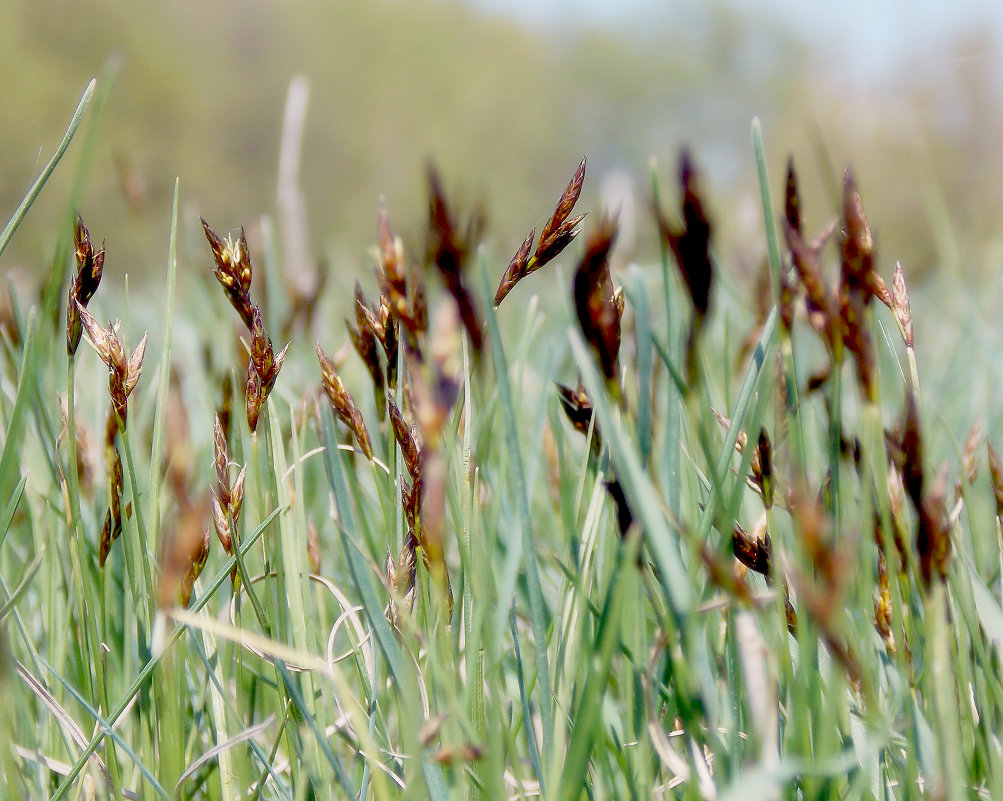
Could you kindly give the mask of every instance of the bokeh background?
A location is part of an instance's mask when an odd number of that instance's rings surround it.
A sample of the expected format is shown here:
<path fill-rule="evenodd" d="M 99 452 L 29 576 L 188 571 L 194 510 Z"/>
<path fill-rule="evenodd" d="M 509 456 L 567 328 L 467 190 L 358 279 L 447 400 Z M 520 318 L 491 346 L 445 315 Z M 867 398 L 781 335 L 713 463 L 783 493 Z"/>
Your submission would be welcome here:
<path fill-rule="evenodd" d="M 951 381 L 953 341 L 966 342 L 967 369 L 995 375 L 981 391 L 987 407 L 1002 384 L 996 320 L 1003 262 L 1003 4 L 984 2 L 721 0 L 682 2 L 574 0 L 174 0 L 170 2 L 6 0 L 0 27 L 3 121 L 0 127 L 0 209 L 12 211 L 53 150 L 89 77 L 110 85 L 79 207 L 94 235 L 108 239 L 107 284 L 158 282 L 165 262 L 173 184 L 180 177 L 186 232 L 201 213 L 223 232 L 275 215 L 280 136 L 289 82 L 302 75 L 309 87 L 299 178 L 306 210 L 308 258 L 324 258 L 338 285 L 368 272 L 378 198 L 384 196 L 396 229 L 415 247 L 424 221 L 426 163 L 437 164 L 452 198 L 483 204 L 489 216 L 488 247 L 504 263 L 530 228 L 544 221 L 582 154 L 591 159 L 582 208 L 618 207 L 636 231 L 628 256 L 644 262 L 655 240 L 646 209 L 650 159 L 669 182 L 680 146 L 689 145 L 706 180 L 721 265 L 738 275 L 757 269 L 765 249 L 749 131 L 754 114 L 762 118 L 775 189 L 780 187 L 787 155 L 793 155 L 802 177 L 807 222 L 813 228 L 833 214 L 841 167 L 852 164 L 881 251 L 881 272 L 902 260 L 916 295 L 919 351 Z M 80 153 L 79 139 L 0 262 L 0 270 L 28 287 L 48 271 Z M 208 252 L 182 249 L 182 271 L 208 268 Z"/>

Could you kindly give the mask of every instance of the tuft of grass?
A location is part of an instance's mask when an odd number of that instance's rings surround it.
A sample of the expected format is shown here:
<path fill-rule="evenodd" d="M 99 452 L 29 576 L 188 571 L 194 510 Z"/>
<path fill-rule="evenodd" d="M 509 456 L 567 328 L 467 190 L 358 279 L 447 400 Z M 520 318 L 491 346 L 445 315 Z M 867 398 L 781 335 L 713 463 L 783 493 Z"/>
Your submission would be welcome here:
<path fill-rule="evenodd" d="M 716 206 L 700 184 L 698 158 L 685 152 L 667 189 L 651 169 L 662 264 L 620 266 L 615 259 L 616 217 L 572 215 L 586 182 L 583 158 L 537 241 L 532 231 L 506 267 L 478 244 L 484 217 L 459 213 L 430 169 L 426 250 L 410 253 L 393 233 L 385 206 L 374 217 L 375 302 L 359 282 L 345 329 L 320 312 L 322 280 L 308 293 L 281 269 L 282 226 L 218 234 L 202 220 L 203 243 L 186 242 L 176 182 L 162 297 L 128 306 L 100 274 L 116 253 L 95 248 L 82 219 L 64 245 L 70 277 L 63 325 L 33 309 L 6 336 L 0 493 L 0 681 L 11 703 L 0 727 L 1 776 L 14 797 L 485 799 L 758 798 L 991 798 L 1003 793 L 1003 755 L 992 731 L 1003 716 L 999 650 L 1003 629 L 1003 471 L 995 445 L 974 427 L 949 467 L 934 469 L 933 396 L 916 343 L 908 270 L 896 264 L 886 285 L 860 190 L 846 172 L 836 221 L 815 238 L 803 232 L 797 172 L 789 163 L 781 209 L 772 196 L 760 125 L 752 130 L 765 221 L 767 303 L 746 309 L 715 254 Z M 518 282 L 545 266 L 532 285 L 567 300 L 566 304 L 519 303 Z M 151 365 L 141 377 L 147 337 L 129 353 L 124 344 L 137 315 L 149 329 Z M 720 328 L 722 318 L 749 322 L 745 345 Z M 120 327 L 96 322 L 121 309 L 128 319 Z M 234 385 L 243 392 L 245 415 L 232 414 Z M 290 339 L 277 353 L 271 334 Z"/>

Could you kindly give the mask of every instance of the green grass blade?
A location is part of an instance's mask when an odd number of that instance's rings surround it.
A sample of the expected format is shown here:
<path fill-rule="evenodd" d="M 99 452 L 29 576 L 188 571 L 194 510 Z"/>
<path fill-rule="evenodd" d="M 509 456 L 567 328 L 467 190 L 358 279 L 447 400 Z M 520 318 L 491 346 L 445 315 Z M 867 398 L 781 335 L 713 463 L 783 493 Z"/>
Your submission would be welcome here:
<path fill-rule="evenodd" d="M 603 699 L 609 682 L 613 657 L 621 642 L 621 633 L 625 620 L 625 603 L 631 588 L 630 574 L 635 568 L 640 537 L 636 534 L 624 540 L 619 549 L 615 571 L 612 577 L 597 629 L 594 648 L 588 666 L 585 682 L 572 717 L 573 723 L 572 733 L 561 775 L 560 787 L 557 796 L 562 801 L 572 801 L 579 797 L 585 779 L 590 756 L 595 744 L 602 732 Z"/>
<path fill-rule="evenodd" d="M 96 87 L 96 79 L 91 79 L 80 100 L 62 140 L 53 155 L 29 190 L 0 234 L 0 255 L 4 251 L 11 238 L 65 153 L 79 126 Z"/>
<path fill-rule="evenodd" d="M 147 766 L 122 737 L 115 731 L 112 723 L 101 716 L 74 687 L 42 660 L 43 664 L 49 671 L 95 721 L 103 733 L 109 737 L 131 760 L 159 797 L 171 801 L 171 796 L 158 782 Z"/>
<path fill-rule="evenodd" d="M 149 503 L 149 531 L 151 542 L 155 544 L 159 543 L 160 521 L 160 493 L 165 433 L 164 426 L 170 374 L 170 358 L 174 317 L 174 307 L 177 263 L 176 258 L 179 188 L 179 179 L 176 179 L 174 187 L 164 303 L 163 342 L 159 370 L 159 379 L 154 415 L 150 478 Z"/>
<path fill-rule="evenodd" d="M 8 423 L 0 461 L 0 497 L 11 497 L 18 483 L 23 483 L 23 478 L 18 474 L 21 463 L 20 445 L 30 407 L 29 398 L 34 390 L 34 384 L 39 358 L 36 341 L 36 314 L 33 308 L 29 313 L 23 351 L 21 366 L 18 372 L 18 382 L 14 402 Z"/>
<path fill-rule="evenodd" d="M 27 474 L 21 476 L 21 477 L 0 517 L 0 549 L 2 547 L 14 516 L 22 498 L 27 480 Z"/>
<path fill-rule="evenodd" d="M 577 329 L 568 329 L 573 352 L 598 418 L 598 422 L 610 451 L 610 458 L 632 510 L 643 526 L 647 545 L 654 558 L 660 574 L 659 578 L 675 618 L 680 625 L 685 625 L 693 603 L 691 584 L 684 570 L 678 541 L 661 511 L 661 503 L 636 453 L 628 446 L 632 440 L 610 402 L 607 392 L 589 351 Z"/>
<path fill-rule="evenodd" d="M 377 596 L 377 592 L 372 580 L 372 572 L 361 551 L 350 534 L 355 530 L 344 472 L 333 423 L 332 414 L 322 414 L 322 441 L 325 446 L 324 462 L 341 521 L 341 540 L 350 570 L 381 651 L 386 659 L 394 680 L 403 691 L 409 686 L 408 677 L 403 656 L 383 611 L 383 605 Z"/>
<path fill-rule="evenodd" d="M 494 307 L 490 302 L 485 302 L 489 345 L 494 365 L 509 461 L 509 479 L 512 485 L 518 526 L 522 542 L 523 560 L 534 642 L 537 678 L 543 733 L 543 759 L 545 767 L 549 767 L 554 743 L 554 718 L 553 697 L 547 652 L 547 614 L 541 583 L 538 562 L 539 558 L 532 528 L 524 468 L 520 453 L 518 432 L 520 427 L 516 419 L 504 349 Z M 483 259 L 480 263 L 480 276 L 482 288 L 482 299 L 487 301 L 492 295 Z"/>

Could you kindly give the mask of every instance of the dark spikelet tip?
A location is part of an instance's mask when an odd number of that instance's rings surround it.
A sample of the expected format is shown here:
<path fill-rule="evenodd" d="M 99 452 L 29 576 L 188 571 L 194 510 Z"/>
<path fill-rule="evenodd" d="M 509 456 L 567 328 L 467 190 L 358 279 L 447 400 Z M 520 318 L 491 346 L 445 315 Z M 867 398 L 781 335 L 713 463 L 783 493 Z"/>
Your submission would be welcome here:
<path fill-rule="evenodd" d="M 800 234 L 802 230 L 801 203 L 797 185 L 797 178 L 792 155 L 788 160 L 785 194 L 785 218 L 790 227 Z"/>
<path fill-rule="evenodd" d="M 213 250 L 215 251 L 223 249 L 223 242 L 209 225 L 204 217 L 200 217 L 200 219 L 205 235 Z"/>
<path fill-rule="evenodd" d="M 679 161 L 679 178 L 681 186 L 685 189 L 689 188 L 695 178 L 695 171 L 691 155 L 688 149 L 684 147 L 680 152 Z"/>

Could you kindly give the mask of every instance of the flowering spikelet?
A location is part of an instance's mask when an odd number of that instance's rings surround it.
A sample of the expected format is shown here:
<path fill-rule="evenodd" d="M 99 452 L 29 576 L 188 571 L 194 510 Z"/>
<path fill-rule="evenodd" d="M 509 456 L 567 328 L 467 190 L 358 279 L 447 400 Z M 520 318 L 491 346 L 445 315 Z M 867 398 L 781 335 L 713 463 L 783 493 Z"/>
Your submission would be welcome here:
<path fill-rule="evenodd" d="M 662 238 L 669 244 L 692 301 L 698 320 L 702 321 L 708 313 L 713 273 L 709 250 L 711 227 L 703 208 L 703 204 L 697 189 L 697 176 L 689 154 L 685 149 L 680 157 L 679 176 L 682 193 L 681 205 L 683 226 L 679 229 L 672 227 L 656 208 L 657 220 Z"/>
<path fill-rule="evenodd" d="M 558 396 L 566 416 L 573 427 L 583 435 L 587 435 L 593 416 L 593 404 L 586 391 L 580 377 L 577 388 L 572 388 L 557 382 Z M 599 440 L 598 429 L 594 433 L 595 440 Z"/>
<path fill-rule="evenodd" d="M 478 238 L 483 228 L 483 218 L 476 214 L 468 224 L 466 235 L 461 235 L 446 202 L 438 175 L 434 169 L 430 167 L 428 175 L 430 197 L 428 233 L 429 239 L 429 259 L 437 268 L 446 288 L 455 300 L 460 318 L 474 350 L 479 352 L 483 345 L 483 332 L 475 301 L 463 281 L 463 274 L 470 252 L 470 244 Z"/>
<path fill-rule="evenodd" d="M 772 567 L 772 548 L 769 535 L 764 532 L 762 538 L 751 536 L 736 520 L 734 524 L 731 538 L 733 554 L 747 568 L 765 576 L 770 576 Z"/>
<path fill-rule="evenodd" d="M 255 432 L 260 411 L 273 388 L 279 372 L 288 350 L 288 343 L 277 356 L 274 354 L 271 340 L 265 332 L 259 307 L 252 307 L 250 353 L 245 390 L 247 419 L 251 431 Z"/>
<path fill-rule="evenodd" d="M 387 396 L 387 403 L 391 424 L 395 439 L 400 447 L 406 468 L 413 479 L 420 479 L 422 455 L 418 437 L 417 429 L 413 426 L 407 424 L 393 397 Z"/>
<path fill-rule="evenodd" d="M 792 158 L 789 158 L 788 165 L 785 192 L 785 207 L 784 224 L 800 237 L 802 229 L 801 210 L 801 202 L 797 184 L 797 178 Z M 796 281 L 790 270 L 786 269 L 781 270 L 780 280 L 779 303 L 779 315 L 783 329 L 789 332 L 793 324 L 794 312 L 794 303 L 797 292 L 797 286 Z"/>
<path fill-rule="evenodd" d="M 245 235 L 242 228 L 240 237 L 234 242 L 229 236 L 225 242 L 216 235 L 203 218 L 202 225 L 213 254 L 215 263 L 213 271 L 231 304 L 238 313 L 251 338 L 249 360 L 245 383 L 245 407 L 250 432 L 255 434 L 261 410 L 273 388 L 288 349 L 288 343 L 278 355 L 274 354 L 271 340 L 264 329 L 260 308 L 251 302 L 249 293 L 252 279 L 252 269 Z"/>
<path fill-rule="evenodd" d="M 67 305 L 66 338 L 68 355 L 73 356 L 77 349 L 81 336 L 81 327 L 79 308 L 86 306 L 98 287 L 102 276 L 105 253 L 103 242 L 101 249 L 95 252 L 87 229 L 78 213 L 74 227 L 75 255 L 77 270 L 70 284 Z"/>
<path fill-rule="evenodd" d="M 230 236 L 224 241 L 211 229 L 205 219 L 201 218 L 203 229 L 212 251 L 215 262 L 213 272 L 231 304 L 238 313 L 245 326 L 250 330 L 252 326 L 252 306 L 249 295 L 252 277 L 252 270 L 246 237 L 242 228 L 240 236 L 235 242 Z"/>
<path fill-rule="evenodd" d="M 914 344 L 914 333 L 910 302 L 901 262 L 896 262 L 893 278 L 892 289 L 888 289 L 881 277 L 875 276 L 878 286 L 877 296 L 892 312 L 907 348 L 912 348 Z"/>
<path fill-rule="evenodd" d="M 128 413 L 128 398 L 135 388 L 141 373 L 147 338 L 145 333 L 132 355 L 127 358 L 123 347 L 117 335 L 116 326 L 109 324 L 107 328 L 102 328 L 84 307 L 78 305 L 78 314 L 83 327 L 83 331 L 92 346 L 109 370 L 109 390 L 113 406 L 120 420 L 125 424 Z"/>
<path fill-rule="evenodd" d="M 229 458 L 226 437 L 221 420 L 217 415 L 214 421 L 214 462 L 217 478 L 216 487 L 211 492 L 211 504 L 214 527 L 224 549 L 229 555 L 233 550 L 233 539 L 229 521 L 237 522 L 242 506 L 246 467 L 242 467 L 235 480 L 231 482 L 229 468 Z"/>
<path fill-rule="evenodd" d="M 530 257 L 536 232 L 534 227 L 520 246 L 504 273 L 495 296 L 494 305 L 498 306 L 520 280 L 539 269 L 562 252 L 580 232 L 577 227 L 587 214 L 581 214 L 569 219 L 570 214 L 580 196 L 585 176 L 587 158 L 583 157 L 574 175 L 560 198 L 553 214 L 543 228 L 536 251 Z"/>
<path fill-rule="evenodd" d="M 873 296 L 880 295 L 883 286 L 874 269 L 874 244 L 863 210 L 862 203 L 851 174 L 848 169 L 844 174 L 843 211 L 843 226 L 840 237 L 841 271 L 839 299 L 843 341 L 854 357 L 857 367 L 858 378 L 865 397 L 872 403 L 877 399 L 876 364 L 873 341 L 864 318 L 867 306 Z"/>
<path fill-rule="evenodd" d="M 371 309 L 366 303 L 364 297 L 359 290 L 356 299 L 356 314 L 359 328 L 365 327 L 376 341 L 382 346 L 386 359 L 386 383 L 392 389 L 396 388 L 399 367 L 398 362 L 398 322 L 393 316 L 389 300 L 383 294 L 376 309 Z"/>
<path fill-rule="evenodd" d="M 355 287 L 355 325 L 346 320 L 346 328 L 353 346 L 363 361 L 370 375 L 374 388 L 374 395 L 377 400 L 377 407 L 382 417 L 384 407 L 382 403 L 385 381 L 379 357 L 380 343 L 366 315 L 367 307 L 361 284 L 357 281 Z"/>
<path fill-rule="evenodd" d="M 332 408 L 338 417 L 349 429 L 353 434 L 362 452 L 368 460 L 373 460 L 373 453 L 369 435 L 361 414 L 337 373 L 333 364 L 328 358 L 319 344 L 315 346 L 321 370 L 321 384 L 330 401 Z"/>
<path fill-rule="evenodd" d="M 574 276 L 574 302 L 580 326 L 586 340 L 596 354 L 607 381 L 615 384 L 619 373 L 618 357 L 620 348 L 622 307 L 616 301 L 609 266 L 608 257 L 617 233 L 617 219 L 604 216 L 596 229 L 588 235 L 585 251 Z"/>

